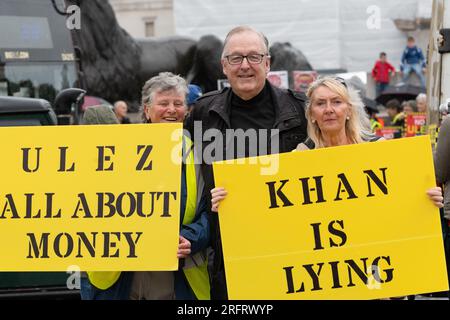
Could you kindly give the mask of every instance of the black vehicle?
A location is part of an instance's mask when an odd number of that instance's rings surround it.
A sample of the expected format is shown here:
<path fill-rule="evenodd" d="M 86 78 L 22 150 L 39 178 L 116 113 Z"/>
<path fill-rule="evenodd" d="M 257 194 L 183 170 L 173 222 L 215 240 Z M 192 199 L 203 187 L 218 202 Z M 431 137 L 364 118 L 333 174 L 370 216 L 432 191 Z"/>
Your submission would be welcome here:
<path fill-rule="evenodd" d="M 68 16 L 65 12 L 65 2 L 61 0 L 0 0 L 0 96 L 12 96 L 45 99 L 53 105 L 57 94 L 63 89 L 73 87 L 80 87 L 79 74 L 79 69 L 76 57 L 70 29 L 67 25 Z"/>
<path fill-rule="evenodd" d="M 0 97 L 0 126 L 24 126 L 47 125 L 57 125 L 57 117 L 50 105 L 48 101 L 41 99 L 22 98 L 10 97 Z"/>

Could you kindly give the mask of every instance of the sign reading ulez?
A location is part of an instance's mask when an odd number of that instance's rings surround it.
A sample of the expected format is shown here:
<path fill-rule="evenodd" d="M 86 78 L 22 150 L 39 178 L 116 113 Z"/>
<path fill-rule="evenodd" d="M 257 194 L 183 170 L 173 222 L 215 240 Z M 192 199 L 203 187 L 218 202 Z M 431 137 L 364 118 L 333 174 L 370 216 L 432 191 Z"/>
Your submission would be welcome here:
<path fill-rule="evenodd" d="M 447 276 L 438 209 L 429 200 L 425 192 L 435 184 L 429 136 L 411 138 L 283 154 L 279 155 L 279 172 L 274 176 L 260 175 L 259 165 L 234 165 L 224 162 L 214 164 L 215 185 L 226 187 L 228 195 L 219 208 L 219 215 L 228 291 L 230 299 L 372 299 L 430 292 L 440 292 L 448 289 Z"/>
<path fill-rule="evenodd" d="M 0 128 L 2 156 L 0 163 L 0 244 L 0 271 L 65 271 L 74 264 L 87 271 L 142 270 L 176 270 L 178 266 L 177 253 L 179 226 L 180 177 L 181 167 L 176 155 L 178 149 L 181 156 L 181 125 L 177 124 L 121 125 Z"/>

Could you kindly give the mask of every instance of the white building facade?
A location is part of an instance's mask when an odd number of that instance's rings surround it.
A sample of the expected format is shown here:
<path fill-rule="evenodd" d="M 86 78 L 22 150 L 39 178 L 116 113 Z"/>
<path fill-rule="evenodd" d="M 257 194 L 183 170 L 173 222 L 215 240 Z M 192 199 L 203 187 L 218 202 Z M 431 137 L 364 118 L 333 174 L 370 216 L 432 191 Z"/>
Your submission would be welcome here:
<path fill-rule="evenodd" d="M 170 36 L 175 34 L 173 8 L 173 0 L 109 0 L 109 1 L 115 12 L 119 25 L 130 34 L 133 38 L 156 37 Z"/>

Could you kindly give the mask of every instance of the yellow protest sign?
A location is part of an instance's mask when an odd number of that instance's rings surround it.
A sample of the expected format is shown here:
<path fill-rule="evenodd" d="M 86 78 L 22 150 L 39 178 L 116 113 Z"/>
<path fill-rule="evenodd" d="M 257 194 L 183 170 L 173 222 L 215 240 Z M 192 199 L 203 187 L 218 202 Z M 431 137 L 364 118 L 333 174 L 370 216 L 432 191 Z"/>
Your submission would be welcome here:
<path fill-rule="evenodd" d="M 0 257 L 0 271 L 65 271 L 71 266 L 79 266 L 81 270 L 91 271 L 146 270 L 174 270 L 178 268 L 177 250 L 179 233 L 180 185 L 181 124 L 142 124 L 138 125 L 108 125 L 41 127 L 20 127 L 0 128 L 2 156 L 0 160 Z"/>
<path fill-rule="evenodd" d="M 224 186 L 229 194 L 219 207 L 219 215 L 228 291 L 230 299 L 372 299 L 430 292 L 444 291 L 448 289 L 443 243 L 438 210 L 428 198 L 425 192 L 435 184 L 429 136 L 411 138 L 283 154 L 279 155 L 279 171 L 274 175 L 261 175 L 261 165 L 220 163 L 214 163 L 214 175 L 216 186 Z M 277 160 L 274 154 L 271 161 Z"/>

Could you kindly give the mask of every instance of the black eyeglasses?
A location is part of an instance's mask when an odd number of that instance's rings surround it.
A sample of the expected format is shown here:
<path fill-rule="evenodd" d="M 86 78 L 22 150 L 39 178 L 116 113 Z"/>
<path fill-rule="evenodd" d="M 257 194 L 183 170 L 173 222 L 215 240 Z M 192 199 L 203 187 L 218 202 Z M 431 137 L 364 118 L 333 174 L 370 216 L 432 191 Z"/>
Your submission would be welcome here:
<path fill-rule="evenodd" d="M 268 55 L 266 54 L 254 54 L 244 55 L 232 54 L 234 55 L 229 55 L 225 56 L 225 57 L 230 65 L 239 65 L 243 63 L 244 58 L 246 58 L 248 63 L 251 64 L 260 64 L 263 60 L 264 56 Z"/>
<path fill-rule="evenodd" d="M 340 77 L 335 77 L 334 79 L 340 83 L 346 88 L 347 88 L 347 85 L 344 79 Z"/>

